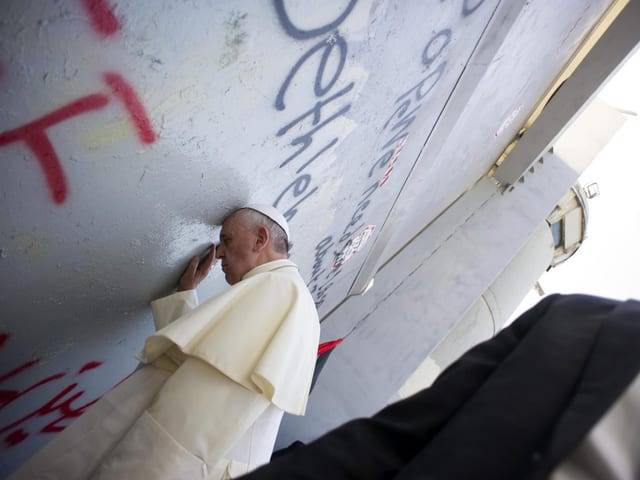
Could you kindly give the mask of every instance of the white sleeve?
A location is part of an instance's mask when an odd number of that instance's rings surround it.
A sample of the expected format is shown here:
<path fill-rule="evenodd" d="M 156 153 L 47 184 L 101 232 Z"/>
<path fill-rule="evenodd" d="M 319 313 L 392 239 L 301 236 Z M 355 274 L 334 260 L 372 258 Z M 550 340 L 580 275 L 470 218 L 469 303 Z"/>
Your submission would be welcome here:
<path fill-rule="evenodd" d="M 153 314 L 154 323 L 157 331 L 162 329 L 181 316 L 187 313 L 199 305 L 196 289 L 191 290 L 181 291 L 165 297 L 152 301 L 151 306 Z"/>

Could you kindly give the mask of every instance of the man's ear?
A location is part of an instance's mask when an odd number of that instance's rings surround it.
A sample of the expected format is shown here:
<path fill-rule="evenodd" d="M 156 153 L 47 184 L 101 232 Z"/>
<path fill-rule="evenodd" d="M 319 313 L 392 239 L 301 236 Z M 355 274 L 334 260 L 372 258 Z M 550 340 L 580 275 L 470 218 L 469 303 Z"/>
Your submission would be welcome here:
<path fill-rule="evenodd" d="M 256 232 L 255 243 L 255 247 L 257 251 L 261 251 L 266 247 L 269 242 L 270 238 L 270 233 L 268 229 L 264 226 L 259 226 Z"/>

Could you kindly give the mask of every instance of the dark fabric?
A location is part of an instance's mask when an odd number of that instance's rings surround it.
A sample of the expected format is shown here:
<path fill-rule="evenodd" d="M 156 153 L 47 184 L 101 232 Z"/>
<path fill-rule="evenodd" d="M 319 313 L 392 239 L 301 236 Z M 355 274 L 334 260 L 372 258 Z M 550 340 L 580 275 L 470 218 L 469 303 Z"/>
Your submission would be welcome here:
<path fill-rule="evenodd" d="M 431 387 L 384 409 L 372 417 L 350 421 L 304 447 L 293 451 L 243 478 L 254 480 L 281 479 L 476 479 L 510 479 L 545 478 L 579 443 L 640 370 L 640 303 L 634 301 L 622 302 L 581 295 L 554 295 L 546 298 L 495 337 L 471 349 L 441 374 Z"/>
<path fill-rule="evenodd" d="M 278 458 L 291 453 L 305 446 L 304 442 L 299 441 L 295 441 L 287 447 L 274 451 L 271 456 L 270 460 L 272 461 Z"/>

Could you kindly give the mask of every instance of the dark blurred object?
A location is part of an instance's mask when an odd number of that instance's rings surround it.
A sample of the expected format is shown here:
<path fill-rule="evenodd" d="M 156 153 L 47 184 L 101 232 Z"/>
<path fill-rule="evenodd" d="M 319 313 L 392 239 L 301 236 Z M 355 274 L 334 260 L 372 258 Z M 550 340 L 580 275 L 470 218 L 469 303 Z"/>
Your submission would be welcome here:
<path fill-rule="evenodd" d="M 354 420 L 328 433 L 306 446 L 295 449 L 243 478 L 251 480 L 282 479 L 463 479 L 546 479 L 557 467 L 573 455 L 592 429 L 638 375 L 640 368 L 640 303 L 632 300 L 623 302 L 582 295 L 554 295 L 546 298 L 493 338 L 471 349 L 441 374 L 431 387 L 387 407 L 372 417 Z M 630 458 L 631 463 L 637 466 L 638 458 Z M 638 418 L 629 421 L 638 426 Z"/>

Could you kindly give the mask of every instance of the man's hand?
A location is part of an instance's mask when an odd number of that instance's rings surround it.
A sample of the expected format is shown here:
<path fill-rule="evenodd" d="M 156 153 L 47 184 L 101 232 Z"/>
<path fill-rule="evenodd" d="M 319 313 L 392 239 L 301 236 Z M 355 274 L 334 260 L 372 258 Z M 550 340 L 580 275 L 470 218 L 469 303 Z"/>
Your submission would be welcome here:
<path fill-rule="evenodd" d="M 215 244 L 212 244 L 207 255 L 201 260 L 199 256 L 193 257 L 179 280 L 177 290 L 180 291 L 195 289 L 201 281 L 205 279 L 213 266 L 218 261 L 215 255 L 216 249 Z"/>

